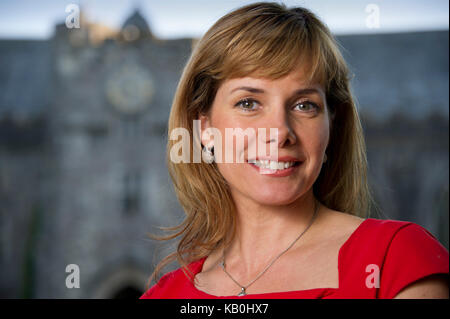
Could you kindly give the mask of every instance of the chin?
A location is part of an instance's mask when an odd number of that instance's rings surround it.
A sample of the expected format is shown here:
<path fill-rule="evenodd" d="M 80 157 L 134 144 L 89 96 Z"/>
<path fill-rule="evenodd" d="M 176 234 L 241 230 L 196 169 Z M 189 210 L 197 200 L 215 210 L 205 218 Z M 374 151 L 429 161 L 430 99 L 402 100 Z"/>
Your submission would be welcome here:
<path fill-rule="evenodd" d="M 261 197 L 263 198 L 253 198 L 254 201 L 262 205 L 271 206 L 279 206 L 288 205 L 295 201 L 298 198 L 274 197 L 270 198 L 266 197 Z"/>
<path fill-rule="evenodd" d="M 249 194 L 249 197 L 253 199 L 254 201 L 263 205 L 272 205 L 276 206 L 285 205 L 291 204 L 301 196 L 301 192 L 294 192 L 291 190 L 286 192 L 279 190 L 272 190 L 268 189 L 270 190 L 256 192 L 258 193 Z"/>

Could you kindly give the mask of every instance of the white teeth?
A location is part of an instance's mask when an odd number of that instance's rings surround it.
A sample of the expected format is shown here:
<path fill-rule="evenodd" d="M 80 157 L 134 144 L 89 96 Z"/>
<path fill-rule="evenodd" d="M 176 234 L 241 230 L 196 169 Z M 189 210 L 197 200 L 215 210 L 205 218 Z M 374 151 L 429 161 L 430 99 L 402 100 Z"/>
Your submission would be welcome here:
<path fill-rule="evenodd" d="M 252 163 L 261 168 L 269 169 L 274 170 L 281 170 L 286 169 L 294 165 L 296 163 L 294 162 L 281 162 L 265 160 L 254 160 L 248 162 Z"/>
<path fill-rule="evenodd" d="M 278 163 L 275 161 L 270 161 L 270 169 L 274 170 L 278 169 Z"/>

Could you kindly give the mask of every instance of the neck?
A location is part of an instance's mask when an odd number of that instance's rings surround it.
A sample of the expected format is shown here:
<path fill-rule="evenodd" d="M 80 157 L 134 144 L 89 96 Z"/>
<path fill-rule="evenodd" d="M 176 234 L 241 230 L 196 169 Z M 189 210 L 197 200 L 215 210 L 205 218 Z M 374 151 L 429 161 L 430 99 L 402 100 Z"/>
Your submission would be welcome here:
<path fill-rule="evenodd" d="M 275 206 L 261 205 L 247 199 L 236 198 L 235 202 L 237 210 L 237 222 L 236 235 L 229 246 L 226 251 L 226 261 L 229 266 L 238 263 L 245 268 L 244 272 L 249 275 L 259 271 L 263 268 L 275 257 L 290 245 L 307 228 L 311 221 L 316 207 L 314 195 L 311 191 L 292 204 L 281 206 Z M 290 248 L 292 249 L 304 242 L 307 237 L 308 231 Z M 266 243 L 278 243 L 275 245 L 269 245 Z"/>

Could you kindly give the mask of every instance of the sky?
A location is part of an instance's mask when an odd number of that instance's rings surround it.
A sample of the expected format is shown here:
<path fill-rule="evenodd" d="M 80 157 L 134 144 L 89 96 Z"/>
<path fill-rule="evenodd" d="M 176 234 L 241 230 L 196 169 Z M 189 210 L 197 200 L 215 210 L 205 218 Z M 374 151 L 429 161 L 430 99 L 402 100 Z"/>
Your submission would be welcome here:
<path fill-rule="evenodd" d="M 107 25 L 112 28 L 119 29 L 127 17 L 137 8 L 147 20 L 154 34 L 160 38 L 201 37 L 215 21 L 228 12 L 239 7 L 257 1 L 229 0 L 106 0 L 0 0 L 0 38 L 46 39 L 52 36 L 55 24 L 64 22 L 69 13 L 65 12 L 66 6 L 73 3 L 79 5 L 89 20 Z M 447 0 L 329 0 L 314 0 L 280 1 L 288 6 L 299 6 L 306 7 L 319 16 L 329 27 L 334 34 L 381 33 L 418 31 L 429 30 L 449 30 L 449 4 Z"/>

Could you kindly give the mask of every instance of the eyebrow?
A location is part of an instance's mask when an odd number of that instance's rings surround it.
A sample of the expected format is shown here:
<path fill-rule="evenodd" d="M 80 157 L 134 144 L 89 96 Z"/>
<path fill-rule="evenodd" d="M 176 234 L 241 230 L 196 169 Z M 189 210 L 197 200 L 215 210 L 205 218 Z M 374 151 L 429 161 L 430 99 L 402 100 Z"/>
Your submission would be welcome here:
<path fill-rule="evenodd" d="M 294 95 L 309 94 L 319 94 L 320 96 L 321 92 L 318 89 L 310 87 L 305 88 L 299 89 L 294 92 Z M 232 90 L 231 93 L 236 92 L 234 91 L 242 90 L 247 91 L 253 93 L 264 93 L 266 92 L 262 89 L 253 87 L 243 86 L 242 87 L 238 87 Z"/>

